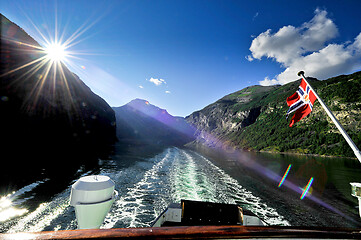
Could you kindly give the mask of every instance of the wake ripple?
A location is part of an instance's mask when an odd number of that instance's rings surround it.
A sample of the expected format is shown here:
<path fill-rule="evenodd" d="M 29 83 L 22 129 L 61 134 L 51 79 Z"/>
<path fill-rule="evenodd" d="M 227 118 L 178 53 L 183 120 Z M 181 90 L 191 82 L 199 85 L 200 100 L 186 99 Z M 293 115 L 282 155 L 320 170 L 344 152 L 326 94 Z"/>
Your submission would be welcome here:
<path fill-rule="evenodd" d="M 289 223 L 272 208 L 267 206 L 261 199 L 244 188 L 233 178 L 206 158 L 199 154 L 189 150 L 184 150 L 176 148 L 169 148 L 163 153 L 153 158 L 154 165 L 148 170 L 144 174 L 140 180 L 131 185 L 122 193 L 120 198 L 106 218 L 105 223 L 101 228 L 126 227 L 149 227 L 157 216 L 172 202 L 180 202 L 181 199 L 237 204 L 253 212 L 268 224 L 275 225 L 289 225 Z M 125 180 L 123 175 L 119 180 Z"/>
<path fill-rule="evenodd" d="M 108 176 L 116 182 L 116 189 L 119 193 L 119 197 L 108 214 L 101 228 L 138 227 L 149 227 L 157 216 L 172 202 L 178 202 L 182 199 L 237 204 L 253 212 L 269 225 L 290 225 L 274 208 L 268 206 L 257 196 L 240 185 L 240 183 L 203 156 L 193 151 L 180 149 L 174 147 L 168 149 L 152 158 L 143 159 L 126 168 L 117 167 L 117 161 L 123 161 L 119 159 L 108 161 L 99 172 Z M 69 188 L 54 196 L 50 202 L 41 203 L 36 209 L 17 219 L 7 232 L 26 232 L 77 229 L 74 208 L 69 206 L 69 200 L 71 185 Z M 18 202 L 24 201 L 20 197 L 44 182 L 37 182 L 15 192 Z M 92 174 L 92 172 L 87 172 L 82 175 Z"/>
<path fill-rule="evenodd" d="M 267 206 L 267 204 L 262 201 L 262 199 L 256 196 L 251 192 L 242 187 L 239 182 L 226 173 L 225 171 L 216 166 L 208 159 L 198 153 L 192 152 L 193 156 L 201 160 L 198 166 L 203 168 L 201 176 L 205 179 L 205 183 L 198 186 L 203 186 L 207 191 L 207 193 L 204 200 L 208 200 L 214 202 L 220 202 L 233 204 L 237 204 L 251 211 L 269 225 L 281 225 L 285 226 L 290 225 L 274 208 Z"/>
<path fill-rule="evenodd" d="M 166 182 L 167 173 L 166 169 L 170 162 L 176 155 L 174 149 L 168 149 L 163 153 L 153 158 L 154 163 L 153 167 L 146 171 L 140 181 L 136 183 L 132 186 L 127 188 L 125 193 L 121 194 L 120 199 L 115 202 L 114 206 L 106 218 L 102 228 L 123 227 L 145 227 L 150 226 L 153 220 L 159 212 L 157 210 L 157 205 L 162 207 L 167 204 L 166 200 L 167 196 L 167 180 Z"/>

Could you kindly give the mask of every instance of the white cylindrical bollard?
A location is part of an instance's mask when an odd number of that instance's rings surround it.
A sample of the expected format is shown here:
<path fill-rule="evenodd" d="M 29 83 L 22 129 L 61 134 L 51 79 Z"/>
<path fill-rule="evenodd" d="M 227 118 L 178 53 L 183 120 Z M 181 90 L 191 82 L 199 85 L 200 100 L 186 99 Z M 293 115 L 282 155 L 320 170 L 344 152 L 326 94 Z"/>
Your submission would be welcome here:
<path fill-rule="evenodd" d="M 114 182 L 107 176 L 97 175 L 93 175 L 80 178 L 77 182 L 72 185 L 70 200 L 70 205 L 75 207 L 76 216 L 78 224 L 78 229 L 95 229 L 100 227 L 104 220 L 106 215 L 109 211 L 114 200 L 118 193 L 114 190 L 115 186 Z"/>
<path fill-rule="evenodd" d="M 349 184 L 351 184 L 351 195 L 358 198 L 359 206 L 359 215 L 361 218 L 361 183 L 357 183 L 353 182 Z"/>

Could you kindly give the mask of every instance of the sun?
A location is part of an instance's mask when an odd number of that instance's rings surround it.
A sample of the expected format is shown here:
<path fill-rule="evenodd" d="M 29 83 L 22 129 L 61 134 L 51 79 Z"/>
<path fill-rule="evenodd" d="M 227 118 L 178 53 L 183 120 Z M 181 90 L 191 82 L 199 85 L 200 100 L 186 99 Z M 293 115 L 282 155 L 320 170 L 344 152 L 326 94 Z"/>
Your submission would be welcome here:
<path fill-rule="evenodd" d="M 67 55 L 66 48 L 64 45 L 57 43 L 52 43 L 45 47 L 46 58 L 51 61 L 54 62 L 62 62 L 66 60 Z"/>

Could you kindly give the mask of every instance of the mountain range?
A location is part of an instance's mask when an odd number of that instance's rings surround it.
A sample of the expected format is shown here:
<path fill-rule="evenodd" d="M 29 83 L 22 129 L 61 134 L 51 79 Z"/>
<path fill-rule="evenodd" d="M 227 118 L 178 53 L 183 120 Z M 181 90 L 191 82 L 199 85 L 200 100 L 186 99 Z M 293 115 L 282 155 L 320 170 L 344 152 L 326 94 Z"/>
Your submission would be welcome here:
<path fill-rule="evenodd" d="M 44 53 L 32 49 L 42 47 L 17 25 L 0 15 L 1 36 L 0 77 L 0 107 L 2 116 L 0 122 L 2 140 L 1 163 L 4 169 L 14 169 L 19 173 L 31 173 L 49 169 L 56 173 L 67 172 L 71 168 L 75 169 L 80 164 L 97 162 L 98 158 L 108 156 L 116 146 L 132 145 L 139 149 L 145 146 L 155 147 L 177 146 L 181 147 L 185 145 L 193 149 L 240 150 L 280 152 L 354 157 L 353 153 L 336 128 L 316 100 L 313 111 L 309 116 L 290 128 L 285 117 L 288 108 L 285 99 L 297 90 L 300 80 L 281 86 L 251 86 L 227 95 L 202 109 L 193 113 L 185 118 L 172 116 L 165 110 L 151 104 L 146 100 L 136 99 L 123 106 L 111 108 L 103 99 L 92 92 L 83 82 L 62 63 L 57 67 L 63 71 L 57 71 L 48 65 L 37 64 L 37 59 L 44 58 Z M 344 75 L 321 81 L 313 78 L 308 78 L 311 84 L 332 110 L 357 145 L 361 146 L 361 71 L 350 75 Z M 0 180 L 11 178 L 11 171 L 5 171 Z"/>

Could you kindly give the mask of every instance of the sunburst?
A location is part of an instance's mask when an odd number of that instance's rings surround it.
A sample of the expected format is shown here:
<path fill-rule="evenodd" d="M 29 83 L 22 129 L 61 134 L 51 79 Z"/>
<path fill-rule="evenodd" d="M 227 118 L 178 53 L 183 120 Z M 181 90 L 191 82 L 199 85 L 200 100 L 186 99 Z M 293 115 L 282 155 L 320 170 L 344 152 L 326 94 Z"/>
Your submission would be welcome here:
<path fill-rule="evenodd" d="M 72 100 L 72 95 L 70 90 L 65 68 L 69 67 L 75 68 L 80 67 L 70 60 L 70 58 L 80 59 L 76 51 L 70 50 L 83 40 L 79 39 L 94 23 L 87 25 L 83 25 L 79 28 L 68 38 L 64 39 L 65 32 L 59 35 L 58 30 L 57 21 L 55 21 L 55 32 L 53 36 L 49 33 L 47 38 L 46 34 L 42 33 L 36 25 L 28 18 L 29 21 L 41 37 L 40 39 L 39 39 L 43 46 L 38 45 L 34 43 L 28 43 L 11 36 L 2 35 L 1 39 L 11 45 L 10 49 L 14 49 L 18 55 L 24 54 L 24 56 L 32 56 L 28 62 L 23 63 L 23 64 L 0 74 L 0 77 L 5 77 L 17 72 L 20 74 L 11 75 L 17 78 L 10 84 L 15 84 L 20 81 L 24 81 L 35 77 L 36 79 L 27 99 L 26 105 L 30 106 L 32 108 L 36 107 L 37 102 L 42 92 L 45 88 L 53 94 L 55 94 L 56 88 L 60 86 L 62 87 L 65 95 Z M 47 88 L 43 87 L 48 83 L 49 83 Z"/>
<path fill-rule="evenodd" d="M 52 43 L 45 47 L 46 58 L 50 61 L 53 62 L 64 62 L 66 59 L 67 55 L 66 46 L 63 44 L 62 44 L 55 42 L 56 43 Z"/>

